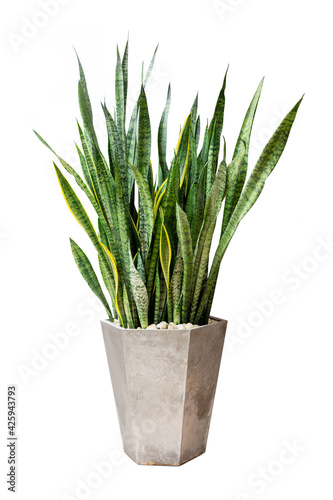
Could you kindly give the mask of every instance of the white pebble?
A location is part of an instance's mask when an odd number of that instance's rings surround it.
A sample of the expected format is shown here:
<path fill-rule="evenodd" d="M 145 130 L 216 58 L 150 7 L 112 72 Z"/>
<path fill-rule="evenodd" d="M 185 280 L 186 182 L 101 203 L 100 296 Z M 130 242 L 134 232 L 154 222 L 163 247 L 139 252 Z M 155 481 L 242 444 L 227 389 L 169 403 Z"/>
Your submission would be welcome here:
<path fill-rule="evenodd" d="M 154 324 L 149 325 L 146 329 L 148 330 L 152 330 L 157 329 L 157 326 Z"/>
<path fill-rule="evenodd" d="M 140 326 L 136 328 L 139 330 L 143 330 L 142 329 Z"/>
<path fill-rule="evenodd" d="M 115 324 L 120 325 L 120 324 L 119 320 L 115 318 L 114 321 Z"/>
<path fill-rule="evenodd" d="M 186 325 L 185 323 L 185 328 L 188 329 L 189 329 L 193 328 L 193 324 L 191 323 L 187 323 Z"/>
<path fill-rule="evenodd" d="M 178 329 L 177 325 L 176 325 L 173 323 L 169 323 L 168 328 L 169 329 Z"/>
<path fill-rule="evenodd" d="M 185 327 L 186 329 L 185 324 L 180 324 L 176 325 L 177 327 L 177 329 L 185 329 Z"/>
<path fill-rule="evenodd" d="M 160 322 L 162 323 L 157 324 L 157 328 L 162 329 L 168 329 L 168 323 L 167 323 L 164 321 Z"/>

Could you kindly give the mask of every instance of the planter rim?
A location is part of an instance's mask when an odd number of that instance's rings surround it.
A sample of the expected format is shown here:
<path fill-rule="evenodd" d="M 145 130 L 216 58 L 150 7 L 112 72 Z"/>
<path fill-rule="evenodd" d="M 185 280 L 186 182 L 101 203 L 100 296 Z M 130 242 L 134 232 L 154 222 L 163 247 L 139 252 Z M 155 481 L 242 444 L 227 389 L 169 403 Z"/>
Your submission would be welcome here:
<path fill-rule="evenodd" d="M 153 329 L 140 329 L 142 330 L 127 328 L 123 327 L 113 322 L 108 319 L 102 319 L 100 323 L 104 323 L 109 324 L 123 332 L 135 332 L 139 333 L 146 332 L 171 332 L 171 331 L 175 332 L 177 330 L 173 329 L 157 329 L 159 328 Z M 183 331 L 181 332 L 187 331 L 189 332 L 193 330 L 197 330 L 201 328 L 206 328 L 217 323 L 210 323 L 212 324 L 207 323 L 207 324 L 194 327 L 188 329 L 184 328 L 179 329 L 177 328 L 178 331 Z M 227 323 L 227 320 L 219 318 L 214 316 L 210 316 L 209 319 L 212 319 L 218 322 L 222 322 Z"/>

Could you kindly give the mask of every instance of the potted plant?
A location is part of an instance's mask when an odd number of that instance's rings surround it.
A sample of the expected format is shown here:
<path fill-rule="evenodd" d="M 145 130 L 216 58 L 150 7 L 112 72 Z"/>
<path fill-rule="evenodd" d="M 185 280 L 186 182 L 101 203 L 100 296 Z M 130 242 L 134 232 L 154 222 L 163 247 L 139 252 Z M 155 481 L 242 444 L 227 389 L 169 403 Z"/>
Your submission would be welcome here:
<path fill-rule="evenodd" d="M 227 161 L 225 141 L 222 137 L 227 71 L 220 91 L 212 119 L 206 127 L 202 127 L 196 97 L 182 128 L 171 162 L 167 163 L 167 123 L 171 97 L 170 85 L 158 130 L 158 176 L 154 178 L 151 156 L 152 136 L 145 88 L 154 64 L 156 50 L 141 86 L 141 91 L 127 125 L 126 110 L 128 83 L 128 42 L 122 59 L 118 50 L 115 74 L 115 94 L 116 106 L 114 114 L 102 103 L 108 137 L 108 155 L 104 156 L 99 146 L 93 123 L 93 115 L 82 65 L 78 59 L 80 75 L 78 86 L 79 102 L 83 125 L 77 124 L 80 143 L 76 147 L 83 173 L 78 173 L 60 156 L 56 155 L 64 170 L 73 177 L 95 210 L 97 223 L 95 228 L 71 185 L 58 166 L 54 166 L 63 195 L 71 212 L 88 235 L 97 252 L 100 271 L 108 299 L 87 256 L 74 241 L 70 240 L 73 256 L 84 279 L 104 305 L 108 319 L 101 322 L 125 452 L 138 464 L 180 465 L 205 451 L 227 321 L 210 316 L 221 260 L 239 223 L 258 198 L 268 177 L 276 165 L 284 149 L 301 100 L 288 113 L 265 147 L 247 181 L 248 155 L 252 126 L 261 92 L 263 80 L 259 85 L 247 110 L 231 160 Z M 210 266 L 209 257 L 214 232 L 223 202 L 223 220 L 217 249 Z M 39 139 L 54 152 L 36 131 Z"/>

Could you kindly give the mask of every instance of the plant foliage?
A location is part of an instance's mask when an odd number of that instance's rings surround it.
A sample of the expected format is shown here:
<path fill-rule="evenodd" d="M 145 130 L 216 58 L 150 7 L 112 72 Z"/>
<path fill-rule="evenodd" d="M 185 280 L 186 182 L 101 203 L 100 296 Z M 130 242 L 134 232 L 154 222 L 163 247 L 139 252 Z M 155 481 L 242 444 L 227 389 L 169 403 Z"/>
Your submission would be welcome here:
<path fill-rule="evenodd" d="M 126 121 L 128 82 L 128 41 L 123 57 L 117 52 L 115 76 L 115 111 L 111 113 L 104 102 L 102 106 L 108 137 L 108 156 L 103 156 L 94 127 L 92 109 L 82 66 L 78 58 L 80 78 L 77 86 L 82 123 L 77 125 L 80 144 L 76 146 L 82 172 L 78 173 L 64 159 L 56 155 L 63 169 L 72 176 L 95 210 L 97 218 L 96 230 L 79 198 L 58 166 L 54 166 L 63 195 L 70 210 L 89 237 L 97 252 L 100 272 L 104 284 L 103 288 L 87 256 L 74 241 L 70 240 L 73 256 L 84 279 L 103 304 L 110 320 L 118 319 L 121 325 L 130 328 L 145 327 L 163 320 L 184 323 L 206 324 L 210 313 L 221 261 L 238 225 L 260 195 L 266 180 L 276 165 L 284 149 L 301 100 L 288 113 L 264 148 L 247 181 L 248 160 L 251 131 L 263 83 L 261 81 L 247 110 L 230 163 L 226 161 L 226 147 L 222 133 L 224 118 L 227 72 L 218 96 L 213 116 L 203 132 L 203 139 L 199 148 L 201 128 L 197 96 L 182 127 L 170 164 L 167 159 L 167 124 L 171 98 L 170 85 L 158 130 L 158 174 L 154 182 L 151 158 L 152 134 L 145 88 L 154 64 L 156 50 L 141 86 L 141 91 L 130 118 Z M 222 205 L 223 216 L 218 245 L 210 265 L 209 260 L 213 237 Z M 48 144 L 35 132 L 38 138 L 54 153 Z M 105 297 L 104 287 L 110 298 Z"/>

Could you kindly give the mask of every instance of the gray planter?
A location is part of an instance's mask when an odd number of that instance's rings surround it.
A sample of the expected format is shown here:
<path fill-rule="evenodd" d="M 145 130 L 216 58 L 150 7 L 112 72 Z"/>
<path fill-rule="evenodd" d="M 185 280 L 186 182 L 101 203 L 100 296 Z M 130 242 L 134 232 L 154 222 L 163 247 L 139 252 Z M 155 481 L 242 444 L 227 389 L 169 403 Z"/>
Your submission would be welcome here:
<path fill-rule="evenodd" d="M 223 346 L 227 322 L 213 317 L 219 322 L 186 330 L 131 330 L 122 328 L 107 320 L 102 321 L 102 328 L 124 448 L 125 452 L 138 464 L 155 465 L 180 465 L 200 455 L 205 452 Z"/>

